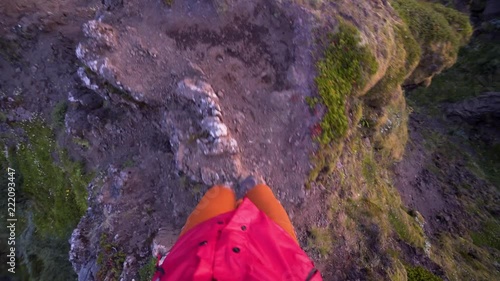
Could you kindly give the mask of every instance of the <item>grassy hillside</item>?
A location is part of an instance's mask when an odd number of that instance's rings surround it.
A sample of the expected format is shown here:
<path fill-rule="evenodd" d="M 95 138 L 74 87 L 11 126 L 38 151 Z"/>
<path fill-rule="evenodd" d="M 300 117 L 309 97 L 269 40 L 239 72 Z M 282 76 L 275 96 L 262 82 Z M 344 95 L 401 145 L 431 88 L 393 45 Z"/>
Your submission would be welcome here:
<path fill-rule="evenodd" d="M 425 233 L 423 227 L 426 222 L 417 210 L 408 209 L 402 202 L 399 194 L 393 185 L 392 167 L 395 161 L 404 161 L 405 144 L 408 139 L 408 116 L 412 110 L 427 114 L 438 111 L 438 103 L 456 101 L 488 91 L 498 91 L 498 45 L 476 38 L 465 47 L 473 31 L 467 16 L 440 4 L 411 0 L 392 0 L 391 4 L 402 19 L 402 25 L 394 26 L 394 36 L 397 43 L 397 50 L 384 77 L 365 95 L 354 94 L 376 70 L 377 64 L 370 63 L 370 50 L 360 46 L 356 31 L 349 31 L 348 39 L 344 38 L 348 23 L 342 22 L 339 32 L 329 37 L 331 41 L 318 65 L 317 83 L 320 97 L 308 101 L 313 108 L 320 102 L 328 108 L 318 139 L 322 146 L 312 160 L 316 165 L 310 175 L 310 185 L 319 185 L 327 188 L 330 224 L 311 227 L 308 247 L 327 263 L 335 263 L 335 252 L 347 246 L 357 268 L 370 280 L 440 280 L 444 278 L 452 280 L 493 280 L 498 272 L 494 265 L 498 260 L 499 223 L 494 217 L 495 208 L 481 206 L 482 195 L 475 194 L 473 189 L 463 190 L 464 197 L 451 197 L 458 205 L 475 211 L 473 229 L 460 235 L 444 228 L 439 235 Z M 449 154 L 460 146 L 431 128 L 422 129 L 429 154 L 443 157 L 444 164 L 422 163 L 437 173 L 435 180 L 451 189 L 456 185 L 467 186 L 472 182 L 485 180 L 484 185 L 497 184 L 498 163 L 496 146 L 488 148 L 478 143 L 467 143 L 475 147 L 475 153 L 454 157 Z M 469 175 L 469 170 L 461 168 L 466 164 L 474 174 L 468 179 L 454 179 L 446 184 L 440 179 L 448 169 Z M 421 87 L 411 93 L 411 108 L 407 107 L 400 85 L 428 84 L 433 81 L 428 89 Z M 408 246 L 415 252 L 411 255 L 402 250 Z M 466 229 L 466 223 L 459 222 L 459 229 Z M 351 81 L 351 86 L 344 86 L 344 81 Z M 491 194 L 489 189 L 481 194 Z M 444 70 L 442 75 L 433 75 Z M 349 53 L 355 51 L 355 58 Z M 350 58 L 344 64 L 343 58 Z M 353 61 L 356 67 L 349 67 Z"/>
<path fill-rule="evenodd" d="M 17 277 L 21 280 L 68 280 L 76 278 L 68 259 L 69 246 L 68 238 L 87 208 L 87 185 L 90 180 L 90 175 L 85 175 L 81 163 L 72 161 L 65 150 L 59 147 L 55 142 L 54 130 L 39 118 L 32 121 L 12 124 L 17 128 L 21 129 L 24 133 L 16 138 L 25 138 L 16 146 L 8 146 L 3 141 L 17 136 L 11 135 L 3 135 L 0 143 L 4 151 L 0 162 L 2 171 L 6 171 L 7 167 L 13 167 L 16 171 L 17 201 L 17 214 L 19 221 L 17 228 L 18 267 L 21 272 Z M 2 182 L 6 182 L 6 173 L 2 173 L 1 177 Z M 1 188 L 7 188 L 7 184 L 2 184 Z"/>

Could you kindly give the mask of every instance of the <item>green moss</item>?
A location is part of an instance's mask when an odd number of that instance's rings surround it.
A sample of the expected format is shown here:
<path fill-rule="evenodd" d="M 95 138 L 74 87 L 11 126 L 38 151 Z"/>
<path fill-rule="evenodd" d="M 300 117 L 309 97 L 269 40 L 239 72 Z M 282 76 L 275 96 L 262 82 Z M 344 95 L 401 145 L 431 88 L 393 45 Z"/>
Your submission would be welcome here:
<path fill-rule="evenodd" d="M 474 244 L 480 246 L 485 246 L 494 248 L 500 251 L 500 224 L 497 220 L 491 219 L 485 223 L 484 223 L 480 231 L 472 233 L 471 236 Z"/>
<path fill-rule="evenodd" d="M 18 222 L 17 226 L 18 236 L 18 255 L 19 271 L 27 277 L 21 280 L 75 280 L 76 276 L 68 259 L 69 246 L 68 241 L 71 232 L 78 222 L 87 207 L 86 200 L 86 187 L 90 176 L 83 174 L 83 169 L 80 163 L 73 162 L 66 153 L 55 144 L 53 130 L 40 119 L 34 119 L 33 121 L 13 124 L 26 131 L 26 141 L 20 143 L 15 147 L 7 147 L 8 158 L 0 157 L 1 166 L 7 165 L 16 169 L 16 207 Z M 3 149 L 5 144 L 0 144 Z"/>
<path fill-rule="evenodd" d="M 421 57 L 421 51 L 420 47 L 418 43 L 412 35 L 409 29 L 405 26 L 399 26 L 399 25 L 395 27 L 396 44 L 399 48 L 403 47 L 406 55 L 405 66 L 406 71 L 405 75 L 408 75 L 418 63 Z"/>
<path fill-rule="evenodd" d="M 392 186 L 390 176 L 387 170 L 387 161 L 381 161 L 379 156 L 370 143 L 363 141 L 360 130 L 349 136 L 338 161 L 341 167 L 335 165 L 329 176 L 324 178 L 323 186 L 338 186 L 338 194 L 345 194 L 345 196 L 332 195 L 329 211 L 334 219 L 334 231 L 330 231 L 330 236 L 333 241 L 341 240 L 348 236 L 350 241 L 356 244 L 350 244 L 352 251 L 351 255 L 357 257 L 355 263 L 357 268 L 362 268 L 366 271 L 364 276 L 371 280 L 407 280 L 404 265 L 390 262 L 382 264 L 380 260 L 398 261 L 394 253 L 399 253 L 400 247 L 395 247 L 394 238 L 398 236 L 406 243 L 421 250 L 424 246 L 424 234 L 423 230 L 416 220 L 406 213 L 397 190 Z M 336 236 L 339 230 L 341 236 Z"/>
<path fill-rule="evenodd" d="M 435 73 L 449 67 L 455 62 L 459 48 L 469 40 L 472 29 L 467 16 L 455 10 L 445 7 L 440 4 L 436 4 L 418 0 L 392 0 L 391 3 L 411 32 L 412 36 L 419 45 L 422 54 L 422 58 L 418 66 L 413 72 L 409 79 L 408 83 L 423 83 L 428 84 Z"/>
<path fill-rule="evenodd" d="M 390 224 L 401 239 L 411 245 L 419 248 L 423 248 L 424 244 L 423 232 L 422 230 L 410 215 L 398 208 L 391 211 L 388 216 Z"/>
<path fill-rule="evenodd" d="M 430 258 L 443 268 L 449 280 L 494 280 L 498 272 L 496 268 L 498 261 L 498 249 L 500 245 L 499 238 L 500 228 L 497 220 L 490 217 L 488 210 L 491 203 L 486 200 L 482 196 L 476 197 L 463 196 L 462 194 L 470 194 L 477 193 L 478 186 L 474 186 L 475 180 L 465 179 L 454 184 L 460 204 L 471 216 L 471 223 L 482 223 L 476 232 L 470 233 L 471 240 L 466 235 L 461 237 L 454 233 L 442 232 L 439 241 L 434 240 L 430 252 Z M 483 153 L 474 153 L 470 154 L 461 149 L 464 144 L 477 150 L 484 145 L 473 142 L 463 134 L 462 125 L 457 128 L 452 127 L 448 129 L 452 131 L 459 130 L 451 139 L 446 134 L 423 129 L 422 134 L 426 142 L 426 148 L 430 153 L 439 155 L 439 162 L 428 164 L 426 168 L 441 178 L 449 170 L 438 164 L 447 163 L 452 166 L 461 165 L 457 163 L 467 163 L 462 167 L 482 177 L 482 169 L 498 166 L 498 162 L 494 161 L 486 163 L 477 162 L 479 156 Z M 486 154 L 495 157 L 495 152 L 491 151 Z M 480 192 L 488 195 L 491 190 Z M 489 216 L 490 220 L 482 221 Z M 456 151 L 463 151 L 457 155 Z M 476 162 L 482 164 L 477 166 Z"/>
<path fill-rule="evenodd" d="M 26 231 L 17 239 L 21 239 L 15 244 L 19 246 L 19 260 L 18 264 L 25 268 L 26 273 L 30 276 L 24 279 L 22 278 L 17 280 L 51 280 L 55 281 L 76 280 L 77 277 L 68 259 L 68 253 L 70 249 L 67 238 L 62 239 L 54 237 L 43 237 L 34 232 Z"/>
<path fill-rule="evenodd" d="M 363 198 L 359 200 L 348 200 L 348 204 L 347 211 L 350 217 L 354 219 L 355 221 L 359 221 L 363 220 L 365 221 L 370 220 L 379 226 L 379 221 L 383 219 L 384 211 L 379 205 L 366 198 Z"/>
<path fill-rule="evenodd" d="M 415 0 L 392 0 L 392 5 L 409 28 L 414 37 L 422 46 L 426 46 L 434 42 L 449 42 L 458 49 L 460 42 L 465 42 L 470 34 L 472 29 L 466 16 L 452 9 L 447 8 L 440 4 L 436 4 Z"/>
<path fill-rule="evenodd" d="M 473 30 L 469 20 L 468 16 L 454 9 L 449 8 L 444 6 L 440 4 L 433 4 L 432 6 L 434 10 L 444 16 L 444 17 L 453 30 L 458 36 L 459 41 L 461 45 L 466 44 L 472 34 Z"/>
<path fill-rule="evenodd" d="M 419 266 L 415 267 L 407 266 L 406 268 L 408 281 L 442 281 L 442 279 L 435 275 L 431 272 L 422 267 Z"/>
<path fill-rule="evenodd" d="M 392 266 L 385 271 L 388 273 L 389 279 L 391 281 L 407 281 L 407 272 L 404 265 L 403 264 L 399 259 L 399 255 L 398 253 L 394 251 L 390 251 L 391 253 L 391 262 Z"/>
<path fill-rule="evenodd" d="M 377 177 L 376 164 L 373 159 L 372 157 L 366 156 L 363 160 L 362 166 L 363 168 L 363 175 L 369 186 L 372 186 L 376 184 Z"/>
<path fill-rule="evenodd" d="M 309 97 L 309 96 L 305 98 L 305 102 L 307 103 L 311 110 L 315 110 L 314 109 L 320 101 L 318 97 Z"/>
<path fill-rule="evenodd" d="M 321 101 L 325 105 L 327 110 L 321 122 L 321 126 L 322 132 L 319 138 L 320 143 L 326 144 L 344 137 L 348 128 L 348 120 L 346 114 L 346 98 L 355 91 L 363 87 L 368 77 L 376 72 L 378 66 L 375 58 L 366 46 L 360 46 L 359 41 L 359 32 L 354 26 L 346 22 L 340 21 L 339 26 L 339 31 L 334 34 L 328 34 L 328 45 L 324 53 L 323 59 L 317 63 L 318 74 L 316 81 Z"/>
<path fill-rule="evenodd" d="M 325 180 L 325 178 L 329 176 L 335 168 L 335 166 L 344 146 L 344 142 L 340 142 L 334 146 L 323 144 L 321 144 L 317 152 L 311 157 L 311 161 L 314 167 L 309 174 L 308 181 L 306 184 L 306 188 L 310 188 L 312 182 L 317 181 L 321 182 Z"/>
<path fill-rule="evenodd" d="M 424 244 L 424 234 L 422 229 L 418 223 L 409 215 L 405 211 L 402 207 L 402 203 L 396 190 L 384 180 L 383 169 L 383 162 L 376 163 L 373 158 L 369 153 L 363 158 L 362 167 L 362 172 L 363 176 L 366 180 L 369 191 L 366 195 L 365 199 L 357 201 L 356 205 L 357 207 L 356 211 L 352 213 L 353 218 L 361 216 L 374 219 L 381 228 L 382 232 L 388 234 L 392 232 L 391 229 L 404 241 L 413 246 L 419 248 L 423 248 Z"/>
<path fill-rule="evenodd" d="M 326 256 L 330 254 L 331 253 L 332 245 L 332 235 L 331 231 L 327 228 L 315 227 L 315 226 L 310 229 L 310 236 L 311 236 L 308 240 L 308 247 L 312 249 L 314 249 L 322 256 Z"/>
<path fill-rule="evenodd" d="M 90 144 L 88 140 L 78 137 L 74 137 L 72 140 L 74 141 L 72 142 L 78 145 L 84 149 L 88 149 L 90 146 Z"/>
<path fill-rule="evenodd" d="M 25 122 L 20 125 L 27 134 L 28 142 L 20 144 L 13 152 L 13 158 L 16 163 L 23 178 L 22 189 L 32 204 L 34 219 L 37 231 L 44 234 L 64 237 L 70 233 L 86 210 L 87 206 L 86 199 L 87 195 L 86 186 L 90 179 L 89 175 L 84 175 L 82 164 L 71 160 L 65 151 L 59 148 L 55 142 L 53 131 L 40 120 L 36 120 L 29 122 Z"/>
<path fill-rule="evenodd" d="M 467 169 L 478 177 L 486 180 L 490 182 L 495 186 L 500 187 L 500 144 L 487 144 L 480 140 L 471 140 L 468 138 L 464 139 L 465 133 L 461 128 L 464 125 L 462 125 L 450 133 L 459 139 L 462 144 L 458 144 L 451 141 L 447 135 L 429 130 L 422 130 L 426 140 L 425 146 L 429 150 L 436 151 L 445 156 L 450 161 L 454 161 L 465 160 Z M 460 145 L 466 145 L 471 147 L 474 149 L 474 153 L 463 152 L 460 154 L 456 154 L 456 151 L 460 150 Z M 441 168 L 431 164 L 426 167 L 437 175 L 442 176 L 443 172 Z"/>
<path fill-rule="evenodd" d="M 100 245 L 101 251 L 98 256 L 97 261 L 99 268 L 97 275 L 98 280 L 118 281 L 121 273 L 123 269 L 123 263 L 125 262 L 126 256 L 125 252 L 120 251 L 119 246 L 109 241 L 111 240 L 106 233 L 102 233 L 100 239 Z"/>
<path fill-rule="evenodd" d="M 67 111 L 68 107 L 67 103 L 64 101 L 60 101 L 62 102 L 57 103 L 52 112 L 52 121 L 55 127 L 58 128 L 63 127 L 64 125 L 65 119 L 65 115 Z"/>
<path fill-rule="evenodd" d="M 375 86 L 371 88 L 364 99 L 369 105 L 376 108 L 380 108 L 391 103 L 392 99 L 394 93 L 411 73 L 417 65 L 421 55 L 420 47 L 409 31 L 405 26 L 398 25 L 394 27 L 396 50 L 385 74 Z"/>
<path fill-rule="evenodd" d="M 498 262 L 498 253 L 488 251 L 475 245 L 467 239 L 442 233 L 438 243 L 434 243 L 432 248 L 430 257 L 443 268 L 449 280 L 495 280 L 498 272 L 497 266 Z"/>
<path fill-rule="evenodd" d="M 142 281 L 150 281 L 154 274 L 156 270 L 157 259 L 154 257 L 153 257 L 149 259 L 147 263 L 142 266 L 139 270 L 139 280 Z"/>

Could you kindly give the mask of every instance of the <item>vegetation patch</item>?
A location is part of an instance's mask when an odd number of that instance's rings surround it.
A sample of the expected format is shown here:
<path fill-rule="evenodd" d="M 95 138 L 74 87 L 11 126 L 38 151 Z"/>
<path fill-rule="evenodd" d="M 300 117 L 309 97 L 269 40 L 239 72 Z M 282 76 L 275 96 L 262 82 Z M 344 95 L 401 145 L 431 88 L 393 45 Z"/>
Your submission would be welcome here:
<path fill-rule="evenodd" d="M 65 116 L 68 108 L 68 104 L 64 101 L 60 101 L 62 102 L 57 103 L 52 112 L 52 121 L 54 125 L 56 128 L 60 128 L 64 126 L 65 120 Z"/>
<path fill-rule="evenodd" d="M 440 4 L 417 0 L 393 0 L 390 2 L 410 31 L 413 38 L 418 44 L 421 51 L 421 59 L 418 67 L 414 70 L 407 83 L 414 84 L 429 84 L 431 79 L 435 74 L 450 66 L 455 62 L 459 48 L 468 41 L 472 33 L 472 29 L 467 16 L 453 9 L 444 6 Z M 411 46 L 411 42 L 407 41 L 407 46 Z"/>
<path fill-rule="evenodd" d="M 409 93 L 408 98 L 408 102 L 419 111 L 424 109 L 429 113 L 435 115 L 442 115 L 442 111 L 436 105 L 443 103 L 448 103 L 459 102 L 471 98 L 476 97 L 486 92 L 496 92 L 500 91 L 500 81 L 497 77 L 500 70 L 500 46 L 491 42 L 488 37 L 484 38 L 482 35 L 478 35 L 469 45 L 461 49 L 455 65 L 434 78 L 432 83 L 429 87 L 416 89 Z M 470 161 L 470 170 L 483 178 L 487 179 L 495 185 L 500 187 L 500 146 L 497 144 L 486 144 L 481 141 L 472 141 L 468 139 L 464 141 L 474 148 L 475 152 Z M 477 31 L 480 33 L 487 33 L 490 28 L 494 28 L 491 23 L 487 22 Z M 464 133 L 465 124 L 462 124 L 460 128 L 450 129 L 451 133 L 456 136 Z M 492 31 L 497 32 L 498 28 Z"/>
<path fill-rule="evenodd" d="M 102 233 L 100 239 L 100 247 L 101 251 L 97 258 L 97 264 L 99 267 L 99 271 L 97 272 L 97 276 L 98 280 L 118 281 L 121 273 L 123 269 L 123 264 L 126 258 L 126 254 L 119 250 L 119 246 L 111 242 L 107 234 Z"/>
<path fill-rule="evenodd" d="M 424 233 L 420 225 L 405 210 L 398 193 L 391 184 L 385 172 L 386 167 L 380 165 L 381 161 L 375 162 L 371 152 L 367 152 L 364 157 L 363 162 L 363 177 L 365 178 L 367 186 L 367 191 L 364 198 L 365 203 L 364 216 L 371 217 L 378 217 L 378 225 L 386 229 L 382 229 L 382 233 L 391 233 L 392 230 L 405 242 L 417 248 L 424 248 Z M 368 208 L 365 206 L 373 206 Z"/>
<path fill-rule="evenodd" d="M 316 227 L 314 226 L 309 230 L 310 236 L 308 239 L 308 248 L 316 250 L 320 255 L 324 257 L 330 254 L 332 249 L 332 238 L 330 230 L 327 228 Z"/>
<path fill-rule="evenodd" d="M 363 170 L 362 168 L 364 178 L 370 186 L 372 186 L 376 184 L 376 175 L 377 177 L 376 170 L 376 164 L 373 159 L 372 157 L 365 157 L 363 160 Z"/>
<path fill-rule="evenodd" d="M 451 234 L 442 234 L 437 243 L 433 244 L 430 257 L 441 266 L 443 267 L 447 277 L 451 280 L 495 280 L 498 272 L 495 263 L 498 263 L 498 253 L 496 254 L 496 258 L 489 252 L 473 244 L 470 240 L 454 236 Z"/>
<path fill-rule="evenodd" d="M 139 280 L 142 281 L 150 281 L 156 271 L 157 258 L 153 257 L 149 259 L 147 263 L 142 266 L 139 270 Z"/>
<path fill-rule="evenodd" d="M 122 170 L 123 169 L 135 167 L 136 163 L 132 158 L 128 158 L 128 159 L 124 161 L 121 165 Z"/>
<path fill-rule="evenodd" d="M 395 25 L 395 36 L 397 48 L 403 48 L 405 52 L 406 56 L 405 65 L 406 75 L 410 74 L 411 72 L 418 63 L 421 57 L 421 50 L 418 43 L 411 33 L 408 27 L 403 25 Z"/>
<path fill-rule="evenodd" d="M 474 244 L 478 246 L 485 246 L 494 248 L 500 251 L 500 222 L 494 219 L 490 219 L 484 223 L 480 231 L 472 233 L 471 236 Z"/>
<path fill-rule="evenodd" d="M 380 108 L 391 103 L 395 92 L 399 91 L 400 87 L 404 81 L 413 71 L 419 62 L 421 55 L 421 51 L 419 45 L 411 34 L 406 26 L 402 25 L 397 25 L 394 27 L 395 41 L 395 50 L 387 70 L 384 76 L 375 86 L 371 88 L 364 99 L 369 105 L 376 108 Z"/>
<path fill-rule="evenodd" d="M 307 103 L 311 110 L 314 110 L 316 106 L 317 106 L 320 101 L 318 97 L 306 97 L 305 100 L 306 104 Z"/>
<path fill-rule="evenodd" d="M 392 101 L 391 104 L 384 108 L 382 117 L 378 119 L 374 127 L 375 129 L 375 133 L 373 137 L 375 150 L 376 148 L 380 157 L 380 161 L 385 161 L 384 165 L 388 166 L 395 161 L 402 160 L 406 145 L 409 138 L 408 133 L 408 122 L 410 111 L 407 107 L 404 95 L 400 95 Z"/>
<path fill-rule="evenodd" d="M 82 148 L 86 150 L 90 148 L 90 144 L 89 141 L 83 138 L 77 137 L 73 137 L 73 143 L 74 143 Z"/>
<path fill-rule="evenodd" d="M 0 142 L 5 151 L 0 158 L 1 167 L 8 166 L 16 169 L 16 208 L 18 218 L 19 244 L 18 251 L 20 280 L 74 280 L 76 276 L 68 259 L 69 246 L 68 239 L 72 231 L 87 208 L 87 184 L 90 180 L 90 175 L 84 173 L 81 163 L 72 161 L 66 152 L 55 143 L 55 136 L 52 129 L 41 119 L 34 119 L 30 121 L 12 124 L 25 132 L 25 139 L 15 147 L 6 147 L 4 143 Z M 7 139 L 14 136 L 5 136 Z"/>
<path fill-rule="evenodd" d="M 415 39 L 423 46 L 427 46 L 431 43 L 436 42 L 451 42 L 457 52 L 461 42 L 465 43 L 473 32 L 467 16 L 453 9 L 447 8 L 440 4 L 431 3 L 423 1 L 413 0 L 391 0 L 392 5 L 409 28 Z"/>
<path fill-rule="evenodd" d="M 321 122 L 312 128 L 312 134 L 321 146 L 311 160 L 316 166 L 310 173 L 308 186 L 322 175 L 326 176 L 332 172 L 344 145 L 344 140 L 347 136 L 350 122 L 348 115 L 354 116 L 352 123 L 357 124 L 362 116 L 362 110 L 361 101 L 355 97 L 355 93 L 362 89 L 371 76 L 377 71 L 378 63 L 368 47 L 360 45 L 360 33 L 352 24 L 339 19 L 338 32 L 326 34 L 325 49 L 321 60 L 317 62 L 318 75 L 316 81 L 319 97 L 312 97 L 305 99 L 312 110 L 319 102 L 326 107 L 326 111 Z"/>
<path fill-rule="evenodd" d="M 26 133 L 28 141 L 20 144 L 17 148 L 12 150 L 12 159 L 17 165 L 22 176 L 22 189 L 32 204 L 34 223 L 38 231 L 44 234 L 65 237 L 72 231 L 87 208 L 87 185 L 90 180 L 90 175 L 85 175 L 81 163 L 72 161 L 64 150 L 57 146 L 52 129 L 39 120 L 24 122 L 19 125 Z"/>
<path fill-rule="evenodd" d="M 474 231 L 470 231 L 470 238 L 467 234 L 460 237 L 451 233 L 443 232 L 439 239 L 433 241 L 431 249 L 431 259 L 442 267 L 450 280 L 493 280 L 497 270 L 494 264 L 500 262 L 500 242 L 498 238 L 500 233 L 500 225 L 497 219 L 491 217 L 491 206 L 495 204 L 493 199 L 486 201 L 483 196 L 491 196 L 494 189 L 484 190 L 485 186 L 478 187 L 472 182 L 466 182 L 455 187 L 458 193 L 470 194 L 466 196 L 460 195 L 459 201 L 472 217 L 468 218 L 480 226 Z M 463 166 L 478 178 L 485 178 L 485 169 L 490 168 L 480 160 L 481 154 L 471 154 L 461 149 L 462 145 L 455 135 L 452 141 L 448 135 L 429 130 L 422 131 L 427 143 L 426 148 L 432 154 L 439 155 L 440 163 L 429 163 L 427 168 L 440 178 L 447 177 L 449 170 L 437 165 L 445 162 Z M 478 149 L 478 143 L 469 143 L 468 137 L 464 145 Z M 490 162 L 489 164 L 498 166 L 498 162 Z M 451 131 L 456 130 L 452 126 Z M 462 151 L 458 155 L 457 151 Z"/>
<path fill-rule="evenodd" d="M 424 235 L 423 231 L 414 218 L 413 218 L 405 212 L 402 212 L 401 208 L 397 210 L 389 212 L 388 216 L 390 223 L 394 230 L 402 240 L 417 248 L 423 248 L 424 244 Z"/>
<path fill-rule="evenodd" d="M 396 189 L 392 185 L 388 169 L 394 160 L 401 159 L 408 139 L 407 124 L 410 110 L 407 106 L 400 87 L 417 68 L 423 68 L 436 63 L 439 69 L 449 66 L 456 58 L 459 47 L 467 41 L 472 31 L 467 16 L 438 4 L 412 0 L 392 0 L 393 6 L 405 23 L 394 27 L 395 50 L 389 54 L 392 58 L 384 76 L 365 96 L 355 97 L 369 76 L 374 74 L 378 64 L 369 62 L 373 55 L 359 45 L 359 35 L 354 27 L 342 23 L 338 33 L 328 35 L 328 43 L 322 60 L 317 63 L 318 75 L 316 82 L 320 97 L 319 102 L 326 107 L 326 113 L 321 123 L 321 133 L 318 138 L 321 147 L 313 159 L 315 166 L 309 178 L 325 187 L 339 189 L 332 194 L 331 215 L 339 226 L 336 230 L 356 241 L 354 246 L 343 240 L 353 251 L 352 256 L 358 257 L 356 264 L 366 272 L 370 279 L 381 280 L 389 276 L 403 280 L 442 280 L 422 267 L 404 266 L 397 254 L 399 248 L 393 246 L 395 240 L 408 244 L 419 252 L 431 252 L 431 258 L 445 269 L 448 278 L 455 280 L 473 280 L 469 277 L 489 276 L 479 266 L 479 258 L 474 261 L 474 266 L 466 269 L 460 268 L 465 259 L 454 259 L 459 254 L 457 240 L 449 240 L 453 247 L 441 244 L 430 247 L 422 227 L 423 218 L 417 214 L 418 220 L 407 212 Z M 337 233 L 328 233 L 319 233 L 318 237 L 328 237 L 336 247 Z M 480 248 L 469 243 L 466 257 Z M 312 109 L 316 106 L 316 102 L 309 98 L 306 101 Z M 435 71 L 430 74 L 424 68 L 424 78 L 433 75 Z M 313 238 L 317 235 L 311 235 L 310 244 L 318 243 Z M 474 270 L 481 270 L 478 274 L 465 274 Z"/>
<path fill-rule="evenodd" d="M 406 266 L 407 278 L 408 281 L 442 281 L 442 279 L 435 275 L 431 272 L 422 267 L 419 266 L 415 267 L 410 266 Z"/>
<path fill-rule="evenodd" d="M 381 156 L 369 143 L 363 141 L 359 131 L 349 137 L 349 142 L 345 143 L 338 160 L 341 165 L 334 165 L 328 177 L 320 178 L 321 182 L 325 187 L 334 186 L 335 189 L 340 189 L 334 194 L 343 194 L 332 196 L 330 210 L 335 226 L 335 230 L 342 234 L 330 231 L 329 238 L 332 242 L 332 248 L 338 247 L 337 243 L 346 243 L 345 236 L 355 244 L 347 244 L 352 250 L 351 256 L 356 257 L 356 266 L 363 269 L 363 274 L 374 280 L 385 280 L 390 276 L 406 281 L 406 272 L 398 256 L 393 254 L 399 250 L 393 246 L 395 237 L 416 248 L 423 252 L 425 241 L 424 231 L 416 219 L 409 215 L 403 205 L 397 191 L 392 185 L 386 166 L 390 161 L 381 160 Z M 382 264 L 380 260 L 391 261 Z"/>
<path fill-rule="evenodd" d="M 437 3 L 432 4 L 433 9 L 444 17 L 450 26 L 453 30 L 458 36 L 458 40 L 461 46 L 467 43 L 471 35 L 472 35 L 473 29 L 470 23 L 469 19 L 467 15 L 460 12 L 455 9 L 449 8 Z"/>
<path fill-rule="evenodd" d="M 378 65 L 375 58 L 372 54 L 367 46 L 361 46 L 359 43 L 359 31 L 352 25 L 341 20 L 339 23 L 339 31 L 334 34 L 327 34 L 328 45 L 324 52 L 323 59 L 317 63 L 318 75 L 316 78 L 316 82 L 321 101 L 326 107 L 326 112 L 321 123 L 322 132 L 319 138 L 320 143 L 327 144 L 345 137 L 348 127 L 348 119 L 346 115 L 346 98 L 355 91 L 362 88 L 366 82 L 368 77 L 372 75 L 377 71 Z"/>
<path fill-rule="evenodd" d="M 2 123 L 7 121 L 7 117 L 5 113 L 4 112 L 0 112 L 0 122 L 2 122 Z"/>

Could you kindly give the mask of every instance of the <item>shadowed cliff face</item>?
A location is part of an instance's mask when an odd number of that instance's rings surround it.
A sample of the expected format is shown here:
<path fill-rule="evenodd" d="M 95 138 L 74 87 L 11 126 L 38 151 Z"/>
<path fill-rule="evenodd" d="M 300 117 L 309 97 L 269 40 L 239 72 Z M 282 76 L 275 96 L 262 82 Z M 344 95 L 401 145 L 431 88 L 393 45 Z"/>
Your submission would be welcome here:
<path fill-rule="evenodd" d="M 2 143 L 8 152 L 2 162 L 20 167 L 20 174 L 34 182 L 57 175 L 59 185 L 38 187 L 28 181 L 19 181 L 28 191 L 25 201 L 42 207 L 22 214 L 36 218 L 26 222 L 26 229 L 39 229 L 35 235 L 26 235 L 25 247 L 48 237 L 53 229 L 43 229 L 38 222 L 53 222 L 61 217 L 48 215 L 45 221 L 38 219 L 37 209 L 46 213 L 62 213 L 73 205 L 70 200 L 44 199 L 36 194 L 64 194 L 79 204 L 78 216 L 85 212 L 79 223 L 72 217 L 62 225 L 60 240 L 70 239 L 70 261 L 80 280 L 129 280 L 147 277 L 153 251 L 169 249 L 193 207 L 210 185 L 222 183 L 234 187 L 242 177 L 251 174 L 266 180 L 286 208 L 296 228 L 301 245 L 315 261 L 327 280 L 404 278 L 419 264 L 440 276 L 449 276 L 441 261 L 432 257 L 429 246 L 434 241 L 425 225 L 428 213 L 409 212 L 393 185 L 389 171 L 394 162 L 404 158 L 409 113 L 401 85 L 428 84 L 435 75 L 454 63 L 460 45 L 466 43 L 471 31 L 466 17 L 442 6 L 410 0 L 378 1 L 223 1 L 107 1 L 103 4 L 85 1 L 34 3 L 1 4 L 9 14 L 2 21 L 0 61 L 1 73 Z M 43 274 L 53 271 L 49 263 L 39 262 L 49 257 L 26 251 L 20 257 L 27 262 L 26 273 L 36 280 L 35 269 L 41 266 Z M 29 162 L 38 163 L 42 158 L 52 165 L 39 173 L 29 173 Z M 38 142 L 35 136 L 43 134 L 50 144 Z M 32 154 L 28 162 L 18 160 Z"/>

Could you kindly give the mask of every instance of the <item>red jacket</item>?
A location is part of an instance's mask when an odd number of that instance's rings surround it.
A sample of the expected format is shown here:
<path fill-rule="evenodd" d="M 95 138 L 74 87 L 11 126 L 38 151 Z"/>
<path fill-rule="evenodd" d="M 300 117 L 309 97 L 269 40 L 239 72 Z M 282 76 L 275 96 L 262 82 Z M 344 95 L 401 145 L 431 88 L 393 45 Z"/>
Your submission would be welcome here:
<path fill-rule="evenodd" d="M 152 279 L 154 281 L 159 280 L 163 281 L 172 280 L 220 281 L 233 280 L 261 281 L 272 280 L 300 281 L 311 280 L 317 281 L 322 280 L 320 274 L 314 267 L 313 263 L 290 235 L 262 212 L 246 197 L 236 210 L 218 216 L 202 223 L 186 232 L 175 244 Z"/>

